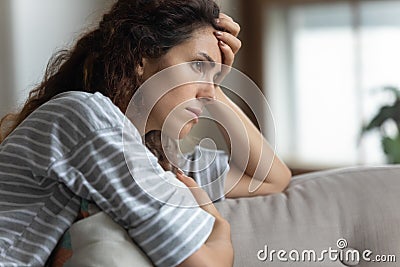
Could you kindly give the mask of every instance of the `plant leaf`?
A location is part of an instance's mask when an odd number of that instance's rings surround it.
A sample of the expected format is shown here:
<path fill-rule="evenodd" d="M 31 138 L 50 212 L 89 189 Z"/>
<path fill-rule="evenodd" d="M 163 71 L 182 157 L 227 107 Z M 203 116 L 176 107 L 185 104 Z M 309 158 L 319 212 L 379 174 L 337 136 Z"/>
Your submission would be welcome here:
<path fill-rule="evenodd" d="M 393 119 L 396 123 L 398 125 L 400 125 L 400 98 L 398 99 L 397 99 L 395 103 L 394 103 L 392 107 L 394 108 L 394 112 Z M 400 131 L 400 128 L 399 129 Z"/>
<path fill-rule="evenodd" d="M 389 91 L 393 92 L 397 99 L 400 99 L 400 91 L 397 87 L 391 86 L 387 86 L 383 87 L 383 90 L 388 91 Z"/>
<path fill-rule="evenodd" d="M 395 164 L 399 164 L 400 162 L 400 133 L 395 139 L 388 137 L 383 137 L 382 139 L 382 143 L 383 149 L 386 155 L 387 155 L 388 163 Z"/>
<path fill-rule="evenodd" d="M 392 118 L 394 119 L 396 116 L 396 111 L 397 111 L 395 106 L 383 106 L 379 111 L 367 125 L 368 126 L 363 127 L 362 131 L 364 134 L 364 132 L 372 130 L 372 129 L 381 127 L 386 120 Z"/>

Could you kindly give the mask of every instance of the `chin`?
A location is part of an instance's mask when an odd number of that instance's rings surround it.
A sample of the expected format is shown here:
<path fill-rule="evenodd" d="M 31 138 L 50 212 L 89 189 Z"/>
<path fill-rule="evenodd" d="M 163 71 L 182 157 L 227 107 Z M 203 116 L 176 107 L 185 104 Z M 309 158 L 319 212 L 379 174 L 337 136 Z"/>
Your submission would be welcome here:
<path fill-rule="evenodd" d="M 189 134 L 192 129 L 192 123 L 188 123 L 180 130 L 178 138 L 180 140 L 184 138 Z"/>
<path fill-rule="evenodd" d="M 160 130 L 166 135 L 173 139 L 177 139 L 180 140 L 184 138 L 189 134 L 192 129 L 193 125 L 194 127 L 194 122 L 191 121 L 187 122 L 183 125 L 183 123 L 178 123 L 178 121 L 175 121 L 174 124 L 164 125 L 164 127 Z"/>

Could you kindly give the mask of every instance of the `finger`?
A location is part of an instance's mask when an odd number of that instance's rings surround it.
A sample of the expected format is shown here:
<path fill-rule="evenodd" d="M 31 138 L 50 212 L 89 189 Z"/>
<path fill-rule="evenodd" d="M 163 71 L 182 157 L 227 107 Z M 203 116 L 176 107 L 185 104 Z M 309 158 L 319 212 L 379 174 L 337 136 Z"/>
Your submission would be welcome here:
<path fill-rule="evenodd" d="M 222 41 L 226 44 L 231 48 L 233 53 L 236 54 L 240 49 L 242 45 L 242 42 L 237 38 L 231 34 L 226 32 L 217 31 L 216 33 L 215 31 L 215 36 L 216 36 L 218 40 Z"/>
<path fill-rule="evenodd" d="M 221 19 L 217 20 L 217 25 L 223 29 L 225 31 L 230 33 L 236 37 L 237 37 L 241 29 L 239 24 L 234 21 L 230 20 L 232 19 L 223 18 L 219 18 Z"/>
<path fill-rule="evenodd" d="M 177 174 L 176 173 L 177 178 L 183 182 L 186 186 L 194 188 L 200 187 L 193 178 L 191 178 L 184 174 L 182 170 L 178 169 Z"/>
<path fill-rule="evenodd" d="M 206 192 L 196 183 L 194 179 L 185 175 L 186 174 L 177 173 L 177 178 L 185 184 L 192 192 L 197 201 L 202 203 L 207 202 L 211 202 Z"/>
<path fill-rule="evenodd" d="M 176 175 L 178 179 L 188 187 L 191 191 L 199 205 L 201 205 L 212 202 L 209 197 L 207 193 L 197 184 L 193 178 L 187 176 L 181 172 L 178 171 L 177 175 Z"/>
<path fill-rule="evenodd" d="M 218 42 L 223 58 L 223 64 L 227 65 L 228 66 L 232 66 L 234 61 L 235 55 L 232 50 L 230 46 L 228 46 L 225 42 L 221 41 Z M 225 72 L 226 74 L 226 69 Z M 230 70 L 229 68 L 228 70 Z"/>
<path fill-rule="evenodd" d="M 203 210 L 207 212 L 213 216 L 217 218 L 221 218 L 222 216 L 216 208 L 210 199 L 207 193 L 199 187 L 197 183 L 191 178 L 185 175 L 181 172 L 177 172 L 177 178 L 183 183 L 187 186 L 188 186 L 199 205 Z"/>
<path fill-rule="evenodd" d="M 226 14 L 227 13 L 220 12 L 219 17 L 220 18 L 228 19 L 232 21 L 234 21 L 233 18 Z"/>
<path fill-rule="evenodd" d="M 219 85 L 225 78 L 231 70 L 231 66 L 233 65 L 235 55 L 234 54 L 229 46 L 222 41 L 218 41 L 218 44 L 220 48 L 222 56 L 222 60 L 223 66 L 222 64 L 221 72 L 217 79 L 216 79 L 215 83 Z"/>

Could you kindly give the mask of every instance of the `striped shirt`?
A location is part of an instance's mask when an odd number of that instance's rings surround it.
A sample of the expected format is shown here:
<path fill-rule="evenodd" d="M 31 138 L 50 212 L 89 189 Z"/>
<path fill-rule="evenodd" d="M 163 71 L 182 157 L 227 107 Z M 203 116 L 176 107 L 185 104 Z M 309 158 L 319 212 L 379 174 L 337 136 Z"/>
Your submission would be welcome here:
<path fill-rule="evenodd" d="M 99 93 L 68 92 L 59 95 L 37 109 L 12 132 L 0 145 L 0 266 L 43 266 L 63 234 L 76 219 L 82 198 L 93 202 L 127 230 L 132 239 L 149 257 L 156 266 L 175 266 L 199 249 L 211 233 L 214 221 L 214 217 L 198 207 L 194 207 L 195 201 L 189 190 L 170 172 L 166 172 L 158 165 L 157 160 L 145 147 L 137 130 L 108 98 Z M 205 181 L 217 180 L 221 188 L 212 190 L 205 188 L 211 194 L 218 197 L 223 191 L 223 182 L 228 166 L 226 155 L 204 150 L 205 155 L 215 155 L 213 163 L 206 169 L 195 172 L 195 167 L 187 166 L 189 172 L 194 173 L 197 181 L 204 185 Z M 193 159 L 202 151 L 198 147 L 193 154 Z"/>
<path fill-rule="evenodd" d="M 198 185 L 202 187 L 208 194 L 212 201 L 219 201 L 225 199 L 224 187 L 226 174 L 229 170 L 229 164 L 228 166 L 229 157 L 223 150 L 213 150 L 198 146 L 196 146 L 193 152 L 185 155 L 186 160 L 183 161 L 180 167 L 184 172 L 187 175 L 194 178 Z"/>

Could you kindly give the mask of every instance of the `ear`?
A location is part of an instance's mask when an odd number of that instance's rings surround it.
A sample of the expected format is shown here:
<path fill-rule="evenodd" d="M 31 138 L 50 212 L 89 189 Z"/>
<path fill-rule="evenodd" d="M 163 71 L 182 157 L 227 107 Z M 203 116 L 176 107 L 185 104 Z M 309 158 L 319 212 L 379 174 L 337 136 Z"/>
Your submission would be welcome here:
<path fill-rule="evenodd" d="M 144 68 L 145 64 L 144 63 L 145 59 L 143 58 L 142 58 L 137 67 L 135 68 L 137 68 L 137 72 L 140 77 L 142 77 L 143 76 L 145 72 Z"/>
<path fill-rule="evenodd" d="M 139 76 L 143 81 L 150 77 L 153 73 L 154 75 L 154 69 L 156 64 L 151 60 L 147 58 L 142 58 L 137 67 L 137 72 Z"/>

